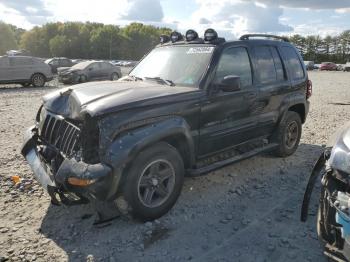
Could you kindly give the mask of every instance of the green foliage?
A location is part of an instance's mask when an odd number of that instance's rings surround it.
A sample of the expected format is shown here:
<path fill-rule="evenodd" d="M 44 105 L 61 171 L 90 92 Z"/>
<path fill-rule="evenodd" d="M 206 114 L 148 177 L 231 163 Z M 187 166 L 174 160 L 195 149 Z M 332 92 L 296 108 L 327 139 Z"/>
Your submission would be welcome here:
<path fill-rule="evenodd" d="M 345 63 L 350 60 L 350 29 L 337 36 L 327 36 L 323 38 L 319 36 L 310 36 L 292 35 L 289 39 L 299 50 L 305 61 L 314 61 L 317 63 L 327 62 L 327 61 L 341 64 Z"/>
<path fill-rule="evenodd" d="M 6 51 L 17 48 L 16 37 L 15 39 L 15 34 L 10 26 L 2 22 L 0 22 L 0 55 L 2 55 L 6 53 Z"/>
<path fill-rule="evenodd" d="M 128 59 L 137 60 L 141 58 L 159 43 L 159 38 L 162 33 L 170 34 L 171 30 L 167 28 L 159 28 L 152 26 L 139 23 L 133 23 L 123 28 L 113 25 L 106 25 L 99 23 L 93 23 L 68 22 L 64 23 L 50 23 L 46 24 L 41 27 L 36 27 L 24 33 L 21 38 L 21 47 L 29 51 L 32 55 L 44 57 L 63 56 L 73 58 L 104 59 Z"/>

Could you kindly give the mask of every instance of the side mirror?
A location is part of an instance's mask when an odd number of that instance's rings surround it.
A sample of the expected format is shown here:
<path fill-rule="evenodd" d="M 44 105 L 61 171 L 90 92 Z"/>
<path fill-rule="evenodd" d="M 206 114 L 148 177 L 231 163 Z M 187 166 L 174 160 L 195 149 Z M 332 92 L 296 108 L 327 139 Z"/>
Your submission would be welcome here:
<path fill-rule="evenodd" d="M 94 68 L 89 68 L 88 71 L 92 71 L 93 69 Z"/>
<path fill-rule="evenodd" d="M 241 89 L 240 86 L 240 77 L 238 76 L 233 75 L 230 75 L 226 76 L 220 81 L 218 85 L 219 85 L 220 89 L 225 92 L 231 92 L 238 91 Z"/>

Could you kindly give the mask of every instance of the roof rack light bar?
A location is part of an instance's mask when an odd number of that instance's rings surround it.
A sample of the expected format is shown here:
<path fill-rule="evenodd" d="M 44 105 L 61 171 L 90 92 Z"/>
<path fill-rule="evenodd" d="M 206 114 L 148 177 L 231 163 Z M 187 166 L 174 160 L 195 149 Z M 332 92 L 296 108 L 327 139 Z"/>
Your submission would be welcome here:
<path fill-rule="evenodd" d="M 264 34 L 246 34 L 244 35 L 243 35 L 238 39 L 243 40 L 249 40 L 249 38 L 253 37 L 257 37 L 272 38 L 280 40 L 287 42 L 289 42 L 288 38 L 274 35 Z"/>

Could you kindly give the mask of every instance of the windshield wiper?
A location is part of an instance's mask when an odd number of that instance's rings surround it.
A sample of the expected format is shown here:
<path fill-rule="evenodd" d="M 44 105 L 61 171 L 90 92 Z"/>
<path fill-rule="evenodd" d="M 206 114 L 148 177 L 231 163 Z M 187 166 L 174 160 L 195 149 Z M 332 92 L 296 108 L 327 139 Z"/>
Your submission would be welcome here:
<path fill-rule="evenodd" d="M 145 77 L 145 79 L 156 80 L 156 81 L 160 81 L 164 83 L 169 86 L 175 86 L 175 83 L 171 80 L 163 79 L 159 77 Z"/>

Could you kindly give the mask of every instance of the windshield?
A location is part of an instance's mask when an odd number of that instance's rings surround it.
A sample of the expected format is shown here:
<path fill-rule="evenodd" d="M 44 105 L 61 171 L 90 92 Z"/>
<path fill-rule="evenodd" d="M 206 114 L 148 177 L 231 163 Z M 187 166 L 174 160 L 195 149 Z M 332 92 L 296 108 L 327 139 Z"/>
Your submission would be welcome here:
<path fill-rule="evenodd" d="M 199 85 L 199 82 L 205 72 L 210 60 L 212 54 L 215 48 L 211 46 L 168 46 L 155 49 L 150 53 L 131 71 L 129 75 L 141 78 L 160 78 L 165 80 L 169 80 L 176 85 L 191 86 L 195 87 Z"/>

